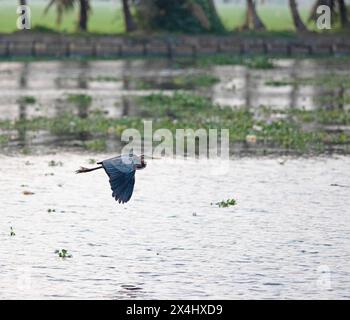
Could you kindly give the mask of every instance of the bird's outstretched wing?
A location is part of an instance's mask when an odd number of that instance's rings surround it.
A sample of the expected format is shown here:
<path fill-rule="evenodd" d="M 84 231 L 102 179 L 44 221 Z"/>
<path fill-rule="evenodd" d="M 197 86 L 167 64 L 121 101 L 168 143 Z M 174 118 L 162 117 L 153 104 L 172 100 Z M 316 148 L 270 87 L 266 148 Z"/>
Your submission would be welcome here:
<path fill-rule="evenodd" d="M 135 166 L 132 158 L 130 158 L 123 156 L 118 157 L 102 161 L 101 163 L 106 172 L 110 179 L 110 185 L 113 192 L 112 195 L 118 203 L 125 203 L 129 201 L 132 195 L 134 187 L 135 181 Z"/>

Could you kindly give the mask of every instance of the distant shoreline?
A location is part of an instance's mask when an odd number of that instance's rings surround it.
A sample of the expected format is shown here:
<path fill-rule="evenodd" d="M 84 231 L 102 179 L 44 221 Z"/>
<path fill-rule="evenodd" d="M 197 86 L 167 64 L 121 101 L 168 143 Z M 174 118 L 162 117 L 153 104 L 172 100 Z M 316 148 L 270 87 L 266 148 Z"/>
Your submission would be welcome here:
<path fill-rule="evenodd" d="M 141 35 L 120 35 L 116 36 L 106 35 L 79 34 L 75 35 L 43 32 L 22 31 L 10 34 L 0 34 L 0 58 L 23 57 L 55 57 L 59 58 L 70 57 L 130 57 L 134 56 L 143 57 L 161 56 L 170 58 L 178 56 L 193 57 L 200 55 L 231 54 L 260 54 L 290 56 L 306 55 L 350 55 L 350 37 L 345 34 L 322 35 L 314 33 L 282 35 L 278 33 L 239 33 L 231 35 L 185 35 L 165 34 Z"/>

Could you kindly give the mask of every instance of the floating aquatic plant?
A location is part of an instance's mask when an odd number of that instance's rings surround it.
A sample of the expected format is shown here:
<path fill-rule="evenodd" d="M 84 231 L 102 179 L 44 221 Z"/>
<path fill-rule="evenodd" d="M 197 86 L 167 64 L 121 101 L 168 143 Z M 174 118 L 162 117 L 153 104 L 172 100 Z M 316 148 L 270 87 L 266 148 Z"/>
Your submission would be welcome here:
<path fill-rule="evenodd" d="M 70 94 L 67 99 L 68 101 L 69 102 L 83 107 L 87 107 L 91 104 L 92 100 L 92 97 L 88 95 L 82 94 Z"/>
<path fill-rule="evenodd" d="M 32 96 L 25 96 L 23 97 L 22 97 L 18 100 L 20 103 L 27 104 L 32 104 L 36 103 L 36 98 Z"/>
<path fill-rule="evenodd" d="M 60 249 L 62 250 L 56 250 L 55 253 L 58 254 L 59 257 L 62 258 L 72 258 L 72 255 L 68 253 L 69 252 L 65 249 Z"/>
<path fill-rule="evenodd" d="M 217 202 L 216 205 L 217 205 L 221 208 L 225 208 L 231 206 L 233 206 L 237 204 L 237 201 L 236 200 L 232 198 L 233 199 L 229 199 L 225 201 L 224 200 L 220 202 Z"/>
<path fill-rule="evenodd" d="M 33 195 L 36 193 L 29 191 L 23 191 L 23 195 Z"/>
<path fill-rule="evenodd" d="M 57 163 L 55 160 L 51 160 L 48 164 L 50 167 L 63 166 L 63 163 L 61 161 L 57 161 Z"/>

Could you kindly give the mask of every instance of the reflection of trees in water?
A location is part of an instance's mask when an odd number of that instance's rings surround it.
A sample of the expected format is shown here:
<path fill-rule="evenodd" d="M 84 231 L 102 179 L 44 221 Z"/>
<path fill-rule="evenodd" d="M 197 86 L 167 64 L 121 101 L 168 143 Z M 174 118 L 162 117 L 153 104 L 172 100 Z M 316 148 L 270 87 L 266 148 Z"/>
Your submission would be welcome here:
<path fill-rule="evenodd" d="M 78 79 L 77 88 L 82 89 L 88 89 L 88 82 L 89 74 L 91 67 L 90 63 L 87 61 L 79 61 L 78 66 Z"/>
<path fill-rule="evenodd" d="M 86 61 L 80 61 L 78 65 L 78 78 L 77 87 L 80 89 L 85 89 L 85 90 L 89 88 L 89 72 L 91 68 L 90 62 Z M 77 109 L 77 114 L 79 118 L 84 119 L 88 118 L 89 112 L 91 105 L 91 103 L 87 103 L 86 101 L 79 102 L 79 101 L 75 104 Z M 80 141 L 84 141 L 88 140 L 91 134 L 87 131 L 83 132 L 81 132 L 78 137 Z"/>
<path fill-rule="evenodd" d="M 345 90 L 343 86 L 339 86 L 341 87 L 338 90 L 337 97 L 339 100 L 339 102 L 337 108 L 342 109 L 344 109 L 345 92 Z"/>
<path fill-rule="evenodd" d="M 122 66 L 122 82 L 123 84 L 122 89 L 125 91 L 130 90 L 130 75 L 131 65 L 131 61 L 126 60 L 126 61 L 123 62 Z M 123 95 L 122 98 L 122 116 L 126 116 L 130 115 L 130 98 Z"/>
<path fill-rule="evenodd" d="M 19 79 L 19 88 L 21 92 L 22 90 L 27 88 L 28 84 L 29 64 L 27 63 L 22 63 L 22 66 Z M 18 99 L 19 109 L 19 120 L 24 122 L 27 118 L 27 106 L 26 102 L 22 98 Z M 18 134 L 19 144 L 23 146 L 26 146 L 26 140 L 27 134 L 25 126 L 19 126 L 18 130 Z"/>
<path fill-rule="evenodd" d="M 88 77 L 90 69 L 90 63 L 87 61 L 80 61 L 78 66 L 79 70 L 78 78 L 78 82 L 77 84 L 79 89 L 87 89 L 89 88 Z M 78 116 L 83 119 L 88 117 L 88 115 L 91 104 L 83 103 L 77 103 L 78 112 Z"/>
<path fill-rule="evenodd" d="M 214 87 L 216 86 L 212 85 L 210 86 L 208 86 L 205 91 L 206 93 L 205 92 L 206 97 L 208 97 L 212 103 L 215 102 L 216 91 Z M 220 75 L 215 73 L 215 68 L 211 68 L 210 73 L 216 77 L 220 78 Z"/>
<path fill-rule="evenodd" d="M 249 68 L 245 68 L 245 73 L 244 77 L 245 81 L 245 106 L 250 109 L 251 105 L 251 104 L 252 98 L 251 100 L 252 91 L 251 93 L 252 79 L 251 72 Z"/>
<path fill-rule="evenodd" d="M 345 93 L 345 89 L 343 85 L 339 85 L 339 87 L 336 87 L 329 90 L 325 90 L 327 91 L 322 93 L 327 97 L 326 100 L 326 108 L 331 109 L 339 109 L 343 110 L 344 108 Z"/>
<path fill-rule="evenodd" d="M 293 109 L 294 108 L 298 108 L 297 103 L 298 103 L 299 91 L 299 85 L 297 80 L 298 74 L 300 70 L 300 61 L 299 59 L 295 59 L 293 62 L 293 63 L 289 70 L 290 70 L 290 75 L 289 77 L 292 84 L 292 89 L 290 93 L 289 100 L 290 100 L 289 107 L 289 108 Z"/>
<path fill-rule="evenodd" d="M 55 81 L 56 89 L 67 89 L 67 80 L 76 80 L 76 83 L 72 86 L 68 87 L 68 89 L 77 89 L 88 90 L 89 88 L 90 74 L 91 66 L 90 62 L 86 61 L 73 62 L 61 61 L 58 68 L 57 73 L 59 76 Z M 59 117 L 65 114 L 72 114 L 76 113 L 78 117 L 82 119 L 86 119 L 89 115 L 91 104 L 87 100 L 83 99 L 72 102 L 67 101 L 68 96 L 66 95 L 63 97 L 55 100 L 55 105 L 54 105 L 56 116 Z M 75 138 L 81 141 L 86 141 L 89 137 L 90 133 L 88 131 L 78 134 Z M 61 76 L 67 74 L 67 68 L 68 71 L 72 70 L 77 71 L 72 74 L 69 72 L 65 78 Z M 83 95 L 84 93 L 80 93 Z"/>
<path fill-rule="evenodd" d="M 317 108 L 334 109 L 344 109 L 345 95 L 346 91 L 344 85 L 340 83 L 340 79 L 336 79 L 336 75 L 325 73 L 318 73 L 311 75 L 311 78 L 317 80 L 316 83 L 312 86 L 314 90 L 312 98 L 316 102 Z M 315 60 L 313 61 L 315 70 L 320 70 L 327 69 L 327 66 L 324 65 L 324 62 Z M 328 82 L 333 77 L 335 77 L 335 82 L 338 86 L 333 85 L 329 87 Z M 320 80 L 325 79 L 324 83 Z"/>
<path fill-rule="evenodd" d="M 315 98 L 319 100 L 317 102 L 320 106 L 330 110 L 334 109 L 338 109 L 343 110 L 344 108 L 345 90 L 344 88 L 341 84 L 339 87 L 327 89 L 321 88 L 319 88 L 319 95 Z"/>

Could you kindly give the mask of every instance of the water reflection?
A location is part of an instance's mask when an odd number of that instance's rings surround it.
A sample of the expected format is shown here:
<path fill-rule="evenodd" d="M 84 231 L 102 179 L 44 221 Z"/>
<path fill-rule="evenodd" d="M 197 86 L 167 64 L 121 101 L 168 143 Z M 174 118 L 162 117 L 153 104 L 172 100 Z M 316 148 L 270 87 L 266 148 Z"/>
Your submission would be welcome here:
<path fill-rule="evenodd" d="M 22 66 L 19 76 L 19 84 L 18 86 L 20 91 L 23 92 L 27 88 L 29 69 L 29 64 L 27 63 L 23 63 Z M 19 115 L 18 119 L 23 121 L 27 119 L 27 105 L 23 98 L 19 98 L 18 100 L 19 108 Z M 19 145 L 23 146 L 26 145 L 26 129 L 23 127 L 19 127 L 18 132 L 18 137 Z"/>
<path fill-rule="evenodd" d="M 265 106 L 279 110 L 290 108 L 303 108 L 310 110 L 321 108 L 334 108 L 349 109 L 349 85 L 328 86 L 315 82 L 302 83 L 299 79 L 320 79 L 326 76 L 333 77 L 350 75 L 350 66 L 343 62 L 331 63 L 320 60 L 275 60 L 275 69 L 263 70 L 250 69 L 244 66 L 215 66 L 204 69 L 189 67 L 175 68 L 169 60 L 154 60 L 89 61 L 25 62 L 0 62 L 0 120 L 23 120 L 36 117 L 57 117 L 69 112 L 83 119 L 96 111 L 102 112 L 107 117 L 117 118 L 138 115 L 138 107 L 135 97 L 161 91 L 167 94 L 179 89 L 193 90 L 197 93 L 211 98 L 213 102 L 224 105 L 254 109 Z M 202 87 L 178 81 L 179 77 L 186 79 L 189 75 L 210 74 L 220 81 L 208 87 Z M 68 95 L 84 95 L 93 98 L 90 105 L 69 102 Z M 24 146 L 29 143 L 26 131 L 23 127 L 17 130 L 20 144 Z M 48 132 L 38 132 L 34 138 L 49 141 L 62 139 L 62 137 L 50 137 Z M 36 102 L 30 105 L 19 98 L 25 96 L 34 97 Z M 85 133 L 74 139 L 84 141 L 89 138 L 89 134 Z"/>

